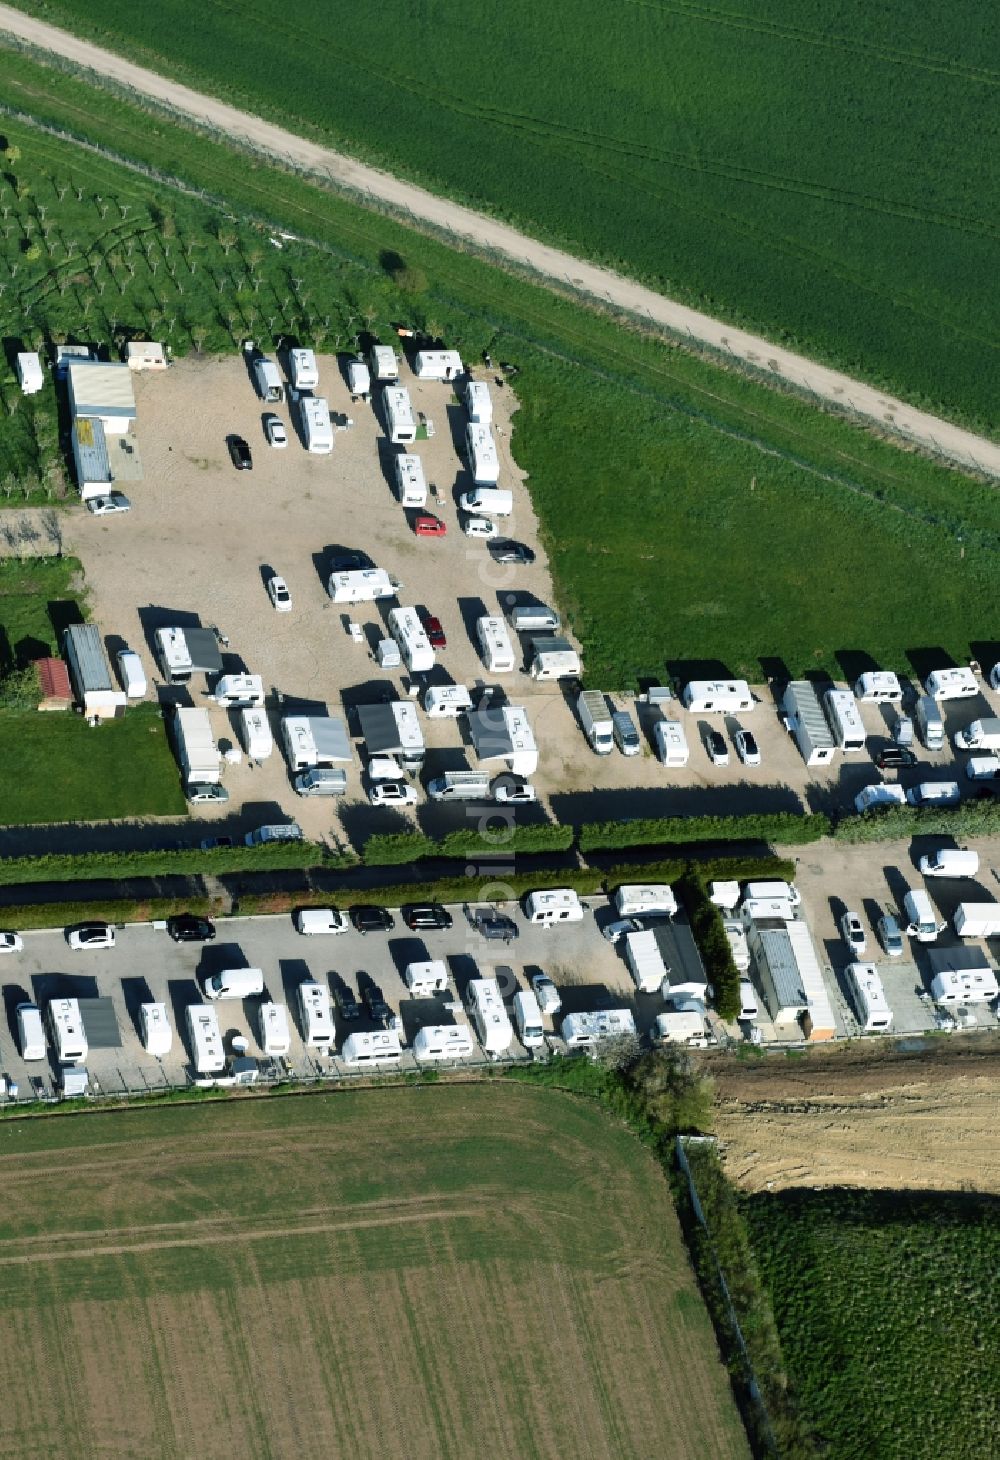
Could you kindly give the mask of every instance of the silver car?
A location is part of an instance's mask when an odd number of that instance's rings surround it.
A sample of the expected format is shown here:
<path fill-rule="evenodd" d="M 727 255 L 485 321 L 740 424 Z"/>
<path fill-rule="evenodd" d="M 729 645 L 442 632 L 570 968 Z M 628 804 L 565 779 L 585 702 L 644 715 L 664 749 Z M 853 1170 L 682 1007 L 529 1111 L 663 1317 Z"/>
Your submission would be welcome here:
<path fill-rule="evenodd" d="M 561 999 L 555 984 L 545 973 L 538 973 L 532 977 L 531 984 L 542 1013 L 546 1015 L 552 1015 L 559 1012 L 561 1008 Z"/>

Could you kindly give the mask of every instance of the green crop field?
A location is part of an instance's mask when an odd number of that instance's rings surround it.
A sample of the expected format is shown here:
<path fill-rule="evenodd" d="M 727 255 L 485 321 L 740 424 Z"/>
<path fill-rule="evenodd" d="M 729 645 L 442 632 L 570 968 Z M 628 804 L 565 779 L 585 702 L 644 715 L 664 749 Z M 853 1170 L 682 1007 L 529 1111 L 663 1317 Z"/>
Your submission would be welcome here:
<path fill-rule="evenodd" d="M 823 1453 L 849 1460 L 959 1460 L 996 1453 L 1000 1408 L 992 1363 L 1000 1314 L 996 1274 L 1000 1258 L 1000 1205 L 995 1199 L 950 1194 L 788 1191 L 745 1198 L 742 1204 L 760 1267 L 771 1296 L 786 1363 L 804 1417 L 819 1437 Z"/>
<path fill-rule="evenodd" d="M 971 0 L 940 6 L 901 0 L 877 7 L 849 0 L 833 9 L 817 0 L 733 0 L 723 7 L 680 0 L 627 0 L 610 15 L 602 1 L 485 0 L 471 9 L 388 0 L 376 6 L 340 4 L 316 15 L 281 12 L 262 0 L 203 7 L 181 0 L 138 6 L 117 0 L 20 0 L 23 8 L 98 39 L 194 84 L 506 216 L 577 250 L 602 257 L 724 317 L 733 317 L 991 428 L 1000 426 L 1000 309 L 993 284 L 1000 268 L 996 175 L 975 139 L 992 138 L 1000 83 L 990 8 Z"/>
<path fill-rule="evenodd" d="M 0 1354 L 0 1451 L 25 1458 L 68 1453 L 140 1460 L 224 1452 L 251 1456 L 404 1455 L 410 1460 L 454 1460 L 482 1456 L 717 1460 L 749 1454 L 661 1170 L 629 1134 L 593 1108 L 553 1093 L 516 1087 L 443 1086 L 160 1109 L 4 1124 L 4 1201 L 0 1224 L 0 1293 L 7 1339 Z"/>
<path fill-rule="evenodd" d="M 562 606 L 583 644 L 589 682 L 611 690 L 663 672 L 665 662 L 722 660 L 736 673 L 760 680 L 763 659 L 779 658 L 793 674 L 813 668 L 845 673 L 845 655 L 868 652 L 886 667 L 909 671 L 913 649 L 938 648 L 962 661 L 974 646 L 1000 639 L 1000 615 L 993 590 L 1000 521 L 996 491 L 892 446 L 834 417 L 611 322 L 285 174 L 240 160 L 219 144 L 147 117 L 99 90 L 0 50 L 0 87 L 13 104 L 182 181 L 187 192 L 15 120 L 2 127 L 11 148 L 3 197 L 8 231 L 0 249 L 0 321 L 7 339 L 162 337 L 177 351 L 230 348 L 247 332 L 265 341 L 290 332 L 329 348 L 351 348 L 360 330 L 386 334 L 395 319 L 443 336 L 475 361 L 484 348 L 520 364 L 513 450 L 527 471 Z M 0 401 L 21 420 L 13 377 L 0 373 Z M 302 236 L 277 251 L 269 241 L 278 226 Z M 0 449 L 16 455 L 21 438 L 3 431 Z M 54 411 L 50 391 L 35 399 Z"/>

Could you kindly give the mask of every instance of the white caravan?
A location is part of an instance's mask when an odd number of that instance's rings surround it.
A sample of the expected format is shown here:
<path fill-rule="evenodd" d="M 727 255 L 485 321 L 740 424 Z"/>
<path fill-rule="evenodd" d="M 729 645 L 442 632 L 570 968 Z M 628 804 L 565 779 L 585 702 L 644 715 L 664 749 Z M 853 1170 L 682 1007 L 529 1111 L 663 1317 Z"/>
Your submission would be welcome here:
<path fill-rule="evenodd" d="M 499 478 L 499 461 L 495 443 L 488 426 L 470 422 L 466 429 L 466 457 L 475 486 L 496 486 Z"/>
<path fill-rule="evenodd" d="M 330 598 L 337 603 L 354 603 L 375 601 L 396 596 L 402 585 L 386 571 L 378 568 L 372 568 L 331 573 L 327 586 Z"/>
<path fill-rule="evenodd" d="M 373 1066 L 398 1066 L 403 1053 L 398 1033 L 393 1030 L 377 1030 L 379 1031 L 353 1033 L 346 1038 L 341 1049 L 341 1058 L 345 1064 L 358 1068 Z"/>
<path fill-rule="evenodd" d="M 505 1009 L 497 979 L 473 979 L 467 984 L 466 997 L 469 1016 L 484 1052 L 490 1055 L 501 1055 L 509 1049 L 514 1037 L 511 1023 Z"/>
<path fill-rule="evenodd" d="M 447 990 L 448 984 L 447 964 L 441 959 L 406 964 L 403 975 L 403 980 L 410 994 L 417 998 L 433 997 Z"/>
<path fill-rule="evenodd" d="M 924 682 L 925 693 L 939 702 L 953 699 L 971 697 L 979 694 L 979 684 L 973 671 L 968 668 L 948 668 L 932 671 Z"/>
<path fill-rule="evenodd" d="M 474 1051 L 474 1042 L 471 1029 L 464 1023 L 450 1025 L 425 1026 L 418 1031 L 413 1041 L 413 1052 L 416 1059 L 424 1063 L 443 1062 L 469 1057 Z"/>
<path fill-rule="evenodd" d="M 673 916 L 677 911 L 677 902 L 672 887 L 666 883 L 655 883 L 651 884 L 623 884 L 617 888 L 614 899 L 616 909 L 620 917 L 627 917 L 639 915 L 660 915 Z"/>
<path fill-rule="evenodd" d="M 897 676 L 890 671 L 872 671 L 861 674 L 854 686 L 854 694 L 858 701 L 865 703 L 888 703 L 897 704 L 901 702 L 903 697 L 902 687 Z"/>
<path fill-rule="evenodd" d="M 222 1072 L 225 1067 L 225 1056 L 217 1012 L 210 1004 L 193 1004 L 186 1007 L 185 1015 L 194 1069 L 198 1075 L 213 1075 Z"/>
<path fill-rule="evenodd" d="M 492 425 L 493 413 L 492 400 L 488 384 L 481 381 L 469 380 L 465 389 L 465 401 L 470 423 L 488 426 Z"/>
<path fill-rule="evenodd" d="M 266 711 L 262 709 L 244 709 L 239 712 L 239 735 L 248 759 L 255 762 L 263 762 L 273 753 L 274 742 Z"/>
<path fill-rule="evenodd" d="M 297 390 L 313 390 L 319 386 L 319 373 L 314 351 L 307 348 L 295 348 L 289 351 L 289 365 L 293 388 Z"/>
<path fill-rule="evenodd" d="M 584 909 L 578 895 L 574 890 L 565 888 L 556 888 L 533 891 L 525 897 L 524 910 L 528 921 L 534 925 L 549 928 L 562 923 L 583 921 Z"/>
<path fill-rule="evenodd" d="M 483 616 L 477 620 L 476 631 L 481 657 L 488 672 L 492 674 L 507 673 L 512 672 L 516 665 L 515 655 L 504 620 L 498 616 Z"/>
<path fill-rule="evenodd" d="M 832 733 L 839 747 L 846 753 L 865 751 L 867 744 L 867 733 L 854 696 L 849 691 L 834 688 L 826 691 L 823 696 L 823 705 Z"/>
<path fill-rule="evenodd" d="M 273 361 L 265 357 L 258 357 L 254 363 L 254 374 L 258 392 L 261 399 L 269 404 L 280 403 L 283 399 L 284 393 L 277 367 Z"/>
<path fill-rule="evenodd" d="M 416 438 L 416 422 L 409 394 L 405 388 L 393 386 L 385 389 L 383 396 L 383 406 L 386 430 L 390 441 L 396 444 L 412 443 Z"/>
<path fill-rule="evenodd" d="M 50 1037 L 58 1064 L 81 1064 L 87 1059 L 88 1047 L 78 1000 L 74 998 L 57 998 L 49 1000 L 47 1014 Z"/>
<path fill-rule="evenodd" d="M 431 646 L 416 609 L 411 607 L 400 607 L 390 611 L 387 620 L 389 631 L 399 648 L 404 664 L 413 673 L 424 673 L 433 668 L 436 661 L 435 652 Z"/>
<path fill-rule="evenodd" d="M 467 713 L 472 709 L 472 697 L 467 687 L 460 685 L 430 686 L 425 693 L 423 703 L 425 712 L 429 718 L 455 718 L 462 714 Z"/>
<path fill-rule="evenodd" d="M 668 768 L 679 768 L 687 765 L 690 753 L 683 726 L 677 721 L 664 718 L 655 722 L 653 730 L 657 753 L 661 764 Z"/>
<path fill-rule="evenodd" d="M 285 1056 L 289 1053 L 291 1042 L 291 1034 L 287 1008 L 283 1005 L 271 1002 L 263 1002 L 259 1008 L 260 1046 L 263 1053 L 269 1057 Z"/>
<path fill-rule="evenodd" d="M 423 350 L 417 352 L 414 361 L 414 372 L 418 378 L 446 382 L 452 381 L 463 375 L 463 364 L 459 352 L 451 350 Z"/>
<path fill-rule="evenodd" d="M 399 381 L 399 359 L 392 347 L 383 345 L 377 345 L 372 348 L 370 356 L 371 373 L 373 378 L 380 383 Z"/>
<path fill-rule="evenodd" d="M 227 709 L 246 708 L 260 708 L 266 703 L 262 676 L 250 674 L 231 674 L 221 676 L 212 691 L 212 697 L 217 705 Z"/>
<path fill-rule="evenodd" d="M 303 396 L 300 401 L 300 416 L 303 434 L 307 450 L 313 454 L 329 454 L 333 451 L 334 441 L 334 433 L 328 401 L 321 397 Z"/>
<path fill-rule="evenodd" d="M 421 460 L 417 455 L 404 453 L 394 457 L 394 472 L 397 496 L 401 506 L 414 508 L 425 507 L 427 500 L 427 487 Z"/>
<path fill-rule="evenodd" d="M 892 1029 L 892 1013 L 885 994 L 883 984 L 874 964 L 851 963 L 846 970 L 846 978 L 851 991 L 860 1026 L 864 1032 L 885 1033 Z"/>
<path fill-rule="evenodd" d="M 145 1052 L 157 1058 L 162 1058 L 170 1053 L 173 1043 L 173 1031 L 170 1025 L 165 1003 L 142 1003 L 139 1009 L 142 1045 Z"/>
<path fill-rule="evenodd" d="M 632 1013 L 625 1008 L 589 1013 L 574 1013 L 566 1015 L 562 1021 L 560 1031 L 563 1040 L 569 1048 L 585 1048 L 594 1046 L 610 1039 L 635 1035 L 636 1027 Z"/>
<path fill-rule="evenodd" d="M 330 993 L 326 986 L 312 980 L 306 980 L 299 985 L 298 996 L 303 1035 L 305 1046 L 333 1053 L 335 1032 Z"/>
<path fill-rule="evenodd" d="M 696 680 L 688 683 L 682 692 L 681 699 L 684 707 L 694 714 L 715 713 L 729 714 L 750 712 L 755 708 L 756 702 L 747 682 L 742 680 L 722 681 L 704 681 Z"/>

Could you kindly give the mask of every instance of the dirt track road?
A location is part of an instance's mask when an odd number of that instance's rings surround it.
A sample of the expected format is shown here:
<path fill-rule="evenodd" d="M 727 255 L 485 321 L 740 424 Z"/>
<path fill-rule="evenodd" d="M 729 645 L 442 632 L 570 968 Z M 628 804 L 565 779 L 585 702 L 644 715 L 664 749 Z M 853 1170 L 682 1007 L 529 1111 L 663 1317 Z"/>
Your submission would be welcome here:
<path fill-rule="evenodd" d="M 495 250 L 550 281 L 572 287 L 730 355 L 837 406 L 846 407 L 941 456 L 1000 478 L 1000 445 L 918 410 L 872 387 L 671 300 L 635 282 L 536 241 L 510 227 L 359 162 L 132 63 L 111 52 L 0 3 L 0 29 L 42 49 L 56 53 L 216 129 L 327 178 L 335 184 L 412 214 L 414 219 L 451 232 L 484 249 Z"/>
<path fill-rule="evenodd" d="M 1000 1064 L 994 1039 L 927 1041 L 923 1049 L 910 1052 L 874 1044 L 856 1045 L 828 1053 L 814 1052 L 801 1061 L 770 1059 L 751 1062 L 718 1061 L 711 1070 L 716 1082 L 717 1109 L 715 1126 L 728 1175 L 742 1188 L 753 1191 L 791 1187 L 851 1186 L 951 1191 L 968 1190 L 1000 1194 L 1000 1140 L 997 1135 Z"/>

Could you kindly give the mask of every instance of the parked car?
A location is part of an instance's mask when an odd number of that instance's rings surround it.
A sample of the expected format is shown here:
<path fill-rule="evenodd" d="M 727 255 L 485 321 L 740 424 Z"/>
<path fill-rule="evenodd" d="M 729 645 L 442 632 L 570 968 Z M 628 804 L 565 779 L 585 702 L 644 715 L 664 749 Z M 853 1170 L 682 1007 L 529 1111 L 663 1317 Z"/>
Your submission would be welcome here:
<path fill-rule="evenodd" d="M 612 713 L 612 727 L 613 737 L 621 753 L 628 758 L 641 753 L 641 740 L 636 726 L 630 714 L 622 709 Z"/>
<path fill-rule="evenodd" d="M 879 918 L 876 927 L 877 937 L 886 955 L 891 958 L 902 956 L 904 951 L 904 942 L 899 922 L 894 914 L 886 913 Z"/>
<path fill-rule="evenodd" d="M 361 1017 L 361 1007 L 353 991 L 343 978 L 335 972 L 330 972 L 329 979 L 334 1001 L 343 1020 L 352 1021 Z"/>
<path fill-rule="evenodd" d="M 264 420 L 264 430 L 267 441 L 270 446 L 277 449 L 283 449 L 287 447 L 288 441 L 287 430 L 282 420 L 276 414 L 268 414 Z"/>
<path fill-rule="evenodd" d="M 191 804 L 226 803 L 229 799 L 229 791 L 220 783 L 189 783 L 186 789 L 186 797 Z"/>
<path fill-rule="evenodd" d="M 252 454 L 248 443 L 242 438 L 238 436 L 230 436 L 227 440 L 227 444 L 232 463 L 237 470 L 252 470 Z"/>
<path fill-rule="evenodd" d="M 200 843 L 200 850 L 207 851 L 230 848 L 234 846 L 234 838 L 228 835 L 221 835 L 215 837 L 205 838 Z"/>
<path fill-rule="evenodd" d="M 511 775 L 496 778 L 492 784 L 491 789 L 494 800 L 500 804 L 528 804 L 536 802 L 537 798 L 535 788 L 526 780 L 520 777 Z"/>
<path fill-rule="evenodd" d="M 725 739 L 721 732 L 712 728 L 707 728 L 704 735 L 704 741 L 706 752 L 712 764 L 718 767 L 724 767 L 729 765 L 729 752 Z"/>
<path fill-rule="evenodd" d="M 106 922 L 93 921 L 79 924 L 69 930 L 67 939 L 69 947 L 74 950 L 85 950 L 114 947 L 116 940 L 115 928 Z"/>
<path fill-rule="evenodd" d="M 20 935 L 12 931 L 4 931 L 0 933 L 0 953 L 15 953 L 23 950 L 23 940 Z"/>
<path fill-rule="evenodd" d="M 840 920 L 840 927 L 843 938 L 854 955 L 861 956 L 867 951 L 867 937 L 861 920 L 857 914 L 847 910 L 843 914 Z"/>
<path fill-rule="evenodd" d="M 631 917 L 611 920 L 601 928 L 602 936 L 609 942 L 616 943 L 627 934 L 641 930 L 641 924 Z"/>
<path fill-rule="evenodd" d="M 535 561 L 535 553 L 524 544 L 510 539 L 494 538 L 488 541 L 488 549 L 493 560 L 502 564 L 529 565 Z"/>
<path fill-rule="evenodd" d="M 385 999 L 381 989 L 370 975 L 360 970 L 357 976 L 360 996 L 366 1012 L 371 1020 L 383 1026 L 387 1024 L 392 1016 L 391 1008 Z"/>
<path fill-rule="evenodd" d="M 453 924 L 452 916 L 441 904 L 434 902 L 406 904 L 400 909 L 404 922 L 410 930 L 431 929 L 446 930 L 451 928 Z"/>
<path fill-rule="evenodd" d="M 168 935 L 176 942 L 200 942 L 213 941 L 216 936 L 216 928 L 210 919 L 187 913 L 169 916 L 166 923 Z"/>
<path fill-rule="evenodd" d="M 421 610 L 419 615 L 425 633 L 432 648 L 444 650 L 447 646 L 447 639 L 439 618 L 425 610 Z"/>
<path fill-rule="evenodd" d="M 438 537 L 446 535 L 447 529 L 446 524 L 439 518 L 430 514 L 419 514 L 414 518 L 413 529 L 415 535 L 427 537 Z"/>
<path fill-rule="evenodd" d="M 876 765 L 881 769 L 900 768 L 909 767 L 917 764 L 917 756 L 912 750 L 896 745 L 892 745 L 883 749 L 876 758 Z"/>
<path fill-rule="evenodd" d="M 283 577 L 274 574 L 267 580 L 267 590 L 273 606 L 277 612 L 287 612 L 292 610 L 292 598 L 286 582 Z"/>
<path fill-rule="evenodd" d="M 364 552 L 352 550 L 333 556 L 330 561 L 329 568 L 330 573 L 352 572 L 370 570 L 375 566 L 373 560 Z"/>
<path fill-rule="evenodd" d="M 414 787 L 403 781 L 380 780 L 371 784 L 368 789 L 368 800 L 372 806 L 395 805 L 414 805 L 418 803 L 418 793 Z"/>
<path fill-rule="evenodd" d="M 562 1006 L 557 987 L 549 976 L 543 973 L 538 973 L 531 978 L 531 985 L 543 1014 L 548 1015 L 553 1015 L 559 1012 Z"/>
<path fill-rule="evenodd" d="M 761 766 L 761 754 L 755 737 L 752 731 L 741 728 L 734 733 L 733 742 L 740 760 L 744 764 L 752 767 Z"/>
<path fill-rule="evenodd" d="M 112 493 L 94 497 L 87 499 L 87 507 L 90 513 L 99 516 L 128 512 L 132 508 L 130 498 L 119 492 Z"/>
<path fill-rule="evenodd" d="M 395 923 L 393 916 L 387 909 L 374 905 L 354 905 L 348 910 L 351 921 L 356 931 L 362 934 L 366 934 L 370 932 L 385 932 L 393 930 Z"/>
<path fill-rule="evenodd" d="M 473 915 L 473 923 L 477 931 L 488 941 L 497 941 L 506 944 L 519 938 L 519 929 L 513 919 L 493 908 L 479 908 Z"/>
<path fill-rule="evenodd" d="M 489 539 L 497 537 L 499 531 L 497 523 L 491 519 L 478 516 L 471 516 L 466 518 L 463 528 L 465 535 L 476 538 Z"/>

